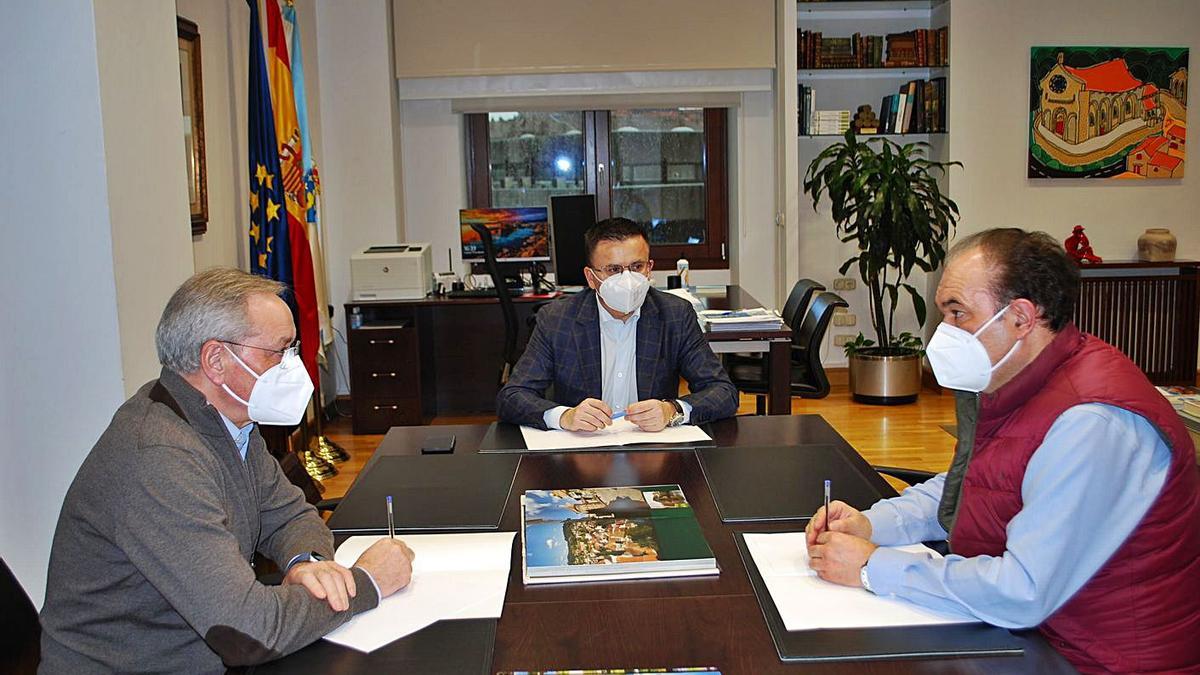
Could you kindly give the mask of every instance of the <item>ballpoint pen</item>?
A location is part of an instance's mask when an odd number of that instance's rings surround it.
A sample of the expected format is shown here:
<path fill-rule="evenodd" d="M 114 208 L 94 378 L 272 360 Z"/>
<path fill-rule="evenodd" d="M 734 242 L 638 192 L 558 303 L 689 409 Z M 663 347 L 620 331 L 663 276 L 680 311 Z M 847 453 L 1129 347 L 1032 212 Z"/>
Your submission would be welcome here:
<path fill-rule="evenodd" d="M 391 495 L 388 495 L 388 539 L 396 539 L 396 521 L 392 520 L 391 509 Z M 827 479 L 825 483 L 829 483 Z M 830 501 L 827 498 L 826 502 Z"/>
<path fill-rule="evenodd" d="M 829 530 L 830 504 L 831 480 L 827 479 L 824 482 L 824 504 L 825 524 L 824 528 L 827 532 Z"/>
<path fill-rule="evenodd" d="M 613 414 L 610 419 L 615 420 L 625 417 L 627 411 L 623 410 Z"/>

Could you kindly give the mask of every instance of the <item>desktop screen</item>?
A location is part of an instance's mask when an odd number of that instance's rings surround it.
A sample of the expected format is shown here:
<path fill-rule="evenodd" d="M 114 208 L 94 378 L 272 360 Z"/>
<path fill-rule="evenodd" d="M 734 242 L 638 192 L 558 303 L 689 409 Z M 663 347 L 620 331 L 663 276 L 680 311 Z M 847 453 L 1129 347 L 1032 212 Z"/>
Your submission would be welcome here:
<path fill-rule="evenodd" d="M 482 262 L 484 258 L 483 244 L 478 234 L 470 227 L 471 222 L 484 224 L 492 234 L 498 261 L 550 261 L 550 232 L 547 207 L 520 207 L 516 208 L 485 208 L 460 210 L 460 236 L 463 261 L 468 262 Z"/>

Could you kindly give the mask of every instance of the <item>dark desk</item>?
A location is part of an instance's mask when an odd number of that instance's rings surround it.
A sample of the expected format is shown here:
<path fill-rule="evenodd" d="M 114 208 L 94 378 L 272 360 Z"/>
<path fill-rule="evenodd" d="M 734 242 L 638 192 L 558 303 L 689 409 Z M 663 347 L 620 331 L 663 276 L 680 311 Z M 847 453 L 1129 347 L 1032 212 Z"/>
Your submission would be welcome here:
<path fill-rule="evenodd" d="M 503 362 L 502 346 L 505 327 L 497 298 L 450 298 L 432 296 L 419 300 L 355 302 L 345 304 L 354 433 L 383 433 L 393 426 L 426 424 L 433 416 L 494 412 L 499 373 Z M 790 329 L 771 331 L 706 334 L 715 351 L 769 352 L 769 414 L 790 414 L 789 357 Z M 712 310 L 763 306 L 737 285 L 724 287 L 701 287 L 697 294 Z M 535 305 L 546 298 L 515 297 L 519 328 L 518 349 L 523 349 L 530 332 L 527 320 Z M 362 328 L 352 328 L 348 321 L 357 307 L 363 318 Z"/>
<path fill-rule="evenodd" d="M 803 667 L 780 662 L 732 535 L 736 531 L 766 532 L 796 529 L 797 524 L 722 524 L 694 452 L 639 451 L 523 455 L 501 522 L 501 530 L 514 531 L 519 528 L 519 498 L 525 490 L 590 486 L 677 483 L 683 488 L 720 566 L 721 575 L 707 578 L 629 581 L 526 587 L 522 582 L 518 538 L 502 617 L 497 624 L 490 672 L 521 669 L 711 665 L 734 674 L 797 673 Z M 880 497 L 896 494 L 820 416 L 808 415 L 784 417 L 740 417 L 713 424 L 714 441 L 727 448 L 767 445 L 832 444 L 877 487 Z M 804 665 L 819 672 L 855 673 L 966 672 L 993 673 L 1074 672 L 1037 633 L 1021 637 L 1025 651 L 1021 656 L 825 663 Z M 381 456 L 417 454 L 427 433 L 456 433 L 458 453 L 475 452 L 488 427 L 484 425 L 392 428 L 358 480 L 373 470 Z M 313 672 L 314 654 L 329 664 L 341 648 L 322 642 L 281 661 L 277 672 Z M 387 663 L 392 653 L 411 651 L 411 642 L 422 640 L 423 631 L 384 648 L 364 659 L 356 656 L 344 672 L 366 672 L 375 663 Z"/>

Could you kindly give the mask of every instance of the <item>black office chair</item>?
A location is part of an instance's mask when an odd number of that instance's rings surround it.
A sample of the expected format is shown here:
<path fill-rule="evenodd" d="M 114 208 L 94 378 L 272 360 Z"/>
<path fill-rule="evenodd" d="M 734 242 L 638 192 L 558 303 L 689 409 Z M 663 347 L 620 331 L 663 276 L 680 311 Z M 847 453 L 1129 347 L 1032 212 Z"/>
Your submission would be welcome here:
<path fill-rule="evenodd" d="M 804 278 L 797 281 L 793 286 L 785 303 L 781 316 L 785 324 L 792 328 L 797 313 L 802 314 L 807 308 L 814 292 L 827 290 L 825 286 L 812 279 Z M 758 365 L 765 368 L 766 354 L 762 353 L 734 353 L 725 355 L 724 364 L 727 369 L 740 365 Z"/>
<path fill-rule="evenodd" d="M 516 309 L 506 284 L 506 280 L 501 273 L 496 258 L 495 247 L 491 233 L 486 226 L 480 223 L 471 223 L 470 225 L 480 237 L 484 250 L 485 266 L 492 280 L 503 316 L 505 331 L 502 356 L 504 360 L 499 379 L 499 385 L 502 386 L 506 383 L 518 357 L 517 349 L 518 325 Z"/>
<path fill-rule="evenodd" d="M 822 398 L 828 395 L 830 387 L 821 363 L 821 346 L 836 307 L 847 307 L 848 303 L 839 296 L 831 292 L 820 292 L 804 314 L 797 313 L 790 327 L 793 334 L 791 348 L 791 395 L 806 398 Z M 765 359 L 759 364 L 741 364 L 733 366 L 728 373 L 738 390 L 756 395 L 756 412 L 760 415 L 765 414 L 765 399 L 768 392 L 767 368 Z"/>
<path fill-rule="evenodd" d="M 41 629 L 37 611 L 27 594 L 4 561 L 0 558 L 0 616 L 4 616 L 4 626 L 0 633 L 0 673 L 27 674 L 31 675 L 36 674 L 40 660 L 40 643 Z"/>

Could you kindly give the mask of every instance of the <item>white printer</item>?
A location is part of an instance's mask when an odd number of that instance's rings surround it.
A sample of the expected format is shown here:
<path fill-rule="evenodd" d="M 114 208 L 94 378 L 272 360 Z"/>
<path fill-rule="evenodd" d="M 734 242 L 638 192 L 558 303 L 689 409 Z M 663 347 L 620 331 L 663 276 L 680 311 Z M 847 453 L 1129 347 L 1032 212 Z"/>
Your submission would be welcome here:
<path fill-rule="evenodd" d="M 354 301 L 416 299 L 423 298 L 432 291 L 432 262 L 431 243 L 413 243 L 370 247 L 361 253 L 351 256 L 352 295 Z"/>

